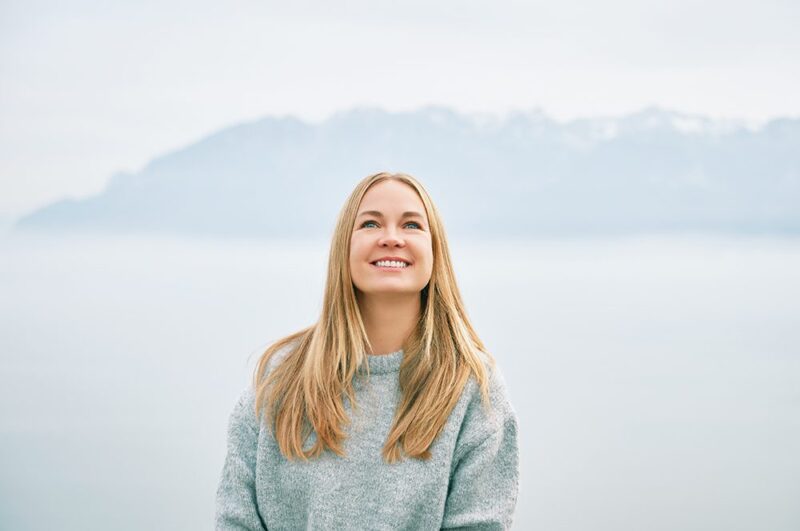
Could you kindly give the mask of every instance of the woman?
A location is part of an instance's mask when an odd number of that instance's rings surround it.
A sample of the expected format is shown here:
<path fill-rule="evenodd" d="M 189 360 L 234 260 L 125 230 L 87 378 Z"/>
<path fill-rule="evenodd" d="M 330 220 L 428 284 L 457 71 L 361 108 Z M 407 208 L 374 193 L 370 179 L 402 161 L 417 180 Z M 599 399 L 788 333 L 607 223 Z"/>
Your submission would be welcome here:
<path fill-rule="evenodd" d="M 502 376 L 468 320 L 455 279 L 442 222 L 428 194 L 419 182 L 407 174 L 377 173 L 359 182 L 341 211 L 331 245 L 323 309 L 318 322 L 271 345 L 259 360 L 252 386 L 244 392 L 230 417 L 227 454 L 217 495 L 216 529 L 437 529 L 444 528 L 505 529 L 511 525 L 518 489 L 517 417 L 509 399 Z"/>

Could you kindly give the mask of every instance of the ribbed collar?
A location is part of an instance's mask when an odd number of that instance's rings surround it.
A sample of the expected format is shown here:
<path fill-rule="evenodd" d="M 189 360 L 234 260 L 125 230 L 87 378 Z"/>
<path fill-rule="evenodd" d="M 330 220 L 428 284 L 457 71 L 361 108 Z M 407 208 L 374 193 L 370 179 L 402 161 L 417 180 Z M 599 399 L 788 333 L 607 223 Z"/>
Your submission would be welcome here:
<path fill-rule="evenodd" d="M 402 349 L 388 354 L 378 355 L 367 355 L 370 374 L 385 374 L 399 371 L 404 354 Z M 366 369 L 362 366 L 358 371 L 366 373 Z"/>

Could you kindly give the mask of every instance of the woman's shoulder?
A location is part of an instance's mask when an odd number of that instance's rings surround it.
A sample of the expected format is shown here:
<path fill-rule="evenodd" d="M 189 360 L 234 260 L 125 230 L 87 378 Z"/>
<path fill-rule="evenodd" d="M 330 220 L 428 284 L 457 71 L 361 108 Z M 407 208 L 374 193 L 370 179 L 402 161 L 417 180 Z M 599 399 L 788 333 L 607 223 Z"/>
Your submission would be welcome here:
<path fill-rule="evenodd" d="M 287 358 L 297 347 L 299 343 L 299 340 L 294 340 L 277 348 L 270 356 L 267 362 L 264 370 L 261 376 L 265 378 Z"/>
<path fill-rule="evenodd" d="M 252 379 L 240 393 L 234 411 L 234 416 L 238 415 L 249 416 L 249 412 L 255 410 L 256 390 Z M 291 354 L 296 348 L 298 341 L 293 341 L 291 343 L 278 347 L 269 357 L 260 378 L 265 378 Z M 270 347 L 271 349 L 274 344 L 264 351 L 265 356 Z"/>
<path fill-rule="evenodd" d="M 486 352 L 478 351 L 487 379 L 488 401 L 485 400 L 481 387 L 475 374 L 471 374 L 456 408 L 462 412 L 462 425 L 460 439 L 479 440 L 490 434 L 503 429 L 507 422 L 517 423 L 517 415 L 512 403 L 504 375 L 500 365 L 496 359 Z"/>

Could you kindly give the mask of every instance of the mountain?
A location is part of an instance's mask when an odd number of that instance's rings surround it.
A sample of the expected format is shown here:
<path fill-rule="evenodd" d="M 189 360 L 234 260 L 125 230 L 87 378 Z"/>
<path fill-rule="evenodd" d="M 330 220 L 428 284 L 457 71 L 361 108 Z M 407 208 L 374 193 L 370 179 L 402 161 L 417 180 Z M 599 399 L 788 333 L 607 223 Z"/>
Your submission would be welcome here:
<path fill-rule="evenodd" d="M 652 107 L 627 116 L 556 122 L 539 111 L 509 113 L 505 116 L 465 115 L 443 107 L 426 107 L 416 111 L 393 113 L 370 107 L 338 113 L 316 125 L 290 117 L 270 117 L 226 128 L 196 143 L 153 160 L 139 172 L 114 174 L 104 191 L 92 198 L 60 200 L 19 219 L 15 230 L 57 230 L 126 233 L 135 232 L 264 237 L 328 237 L 339 209 L 355 183 L 368 174 L 382 170 L 410 172 L 424 183 L 439 206 L 449 232 L 492 238 L 556 235 L 622 234 L 658 231 L 704 231 L 746 233 L 800 233 L 800 119 L 776 119 L 755 130 L 737 122 L 715 120 Z"/>

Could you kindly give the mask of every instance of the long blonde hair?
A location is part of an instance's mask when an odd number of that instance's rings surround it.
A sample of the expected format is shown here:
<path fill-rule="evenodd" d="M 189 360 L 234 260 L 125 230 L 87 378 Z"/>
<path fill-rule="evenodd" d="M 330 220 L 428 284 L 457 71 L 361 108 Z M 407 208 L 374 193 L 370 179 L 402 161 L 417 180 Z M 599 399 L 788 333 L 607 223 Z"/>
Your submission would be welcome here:
<path fill-rule="evenodd" d="M 384 461 L 393 463 L 401 459 L 401 451 L 411 458 L 430 459 L 430 447 L 444 426 L 471 374 L 475 376 L 485 404 L 489 402 L 489 374 L 482 358 L 493 368 L 495 364 L 468 319 L 457 284 L 441 219 L 428 193 L 416 179 L 407 174 L 382 172 L 368 176 L 358 183 L 340 212 L 331 244 L 326 285 L 321 315 L 315 324 L 279 340 L 266 349 L 255 368 L 256 413 L 260 417 L 264 409 L 282 454 L 289 459 L 318 457 L 326 448 L 343 457 L 342 443 L 346 436 L 344 428 L 350 422 L 342 400 L 346 395 L 353 406 L 357 407 L 352 381 L 361 365 L 366 363 L 369 342 L 357 301 L 349 267 L 350 239 L 361 200 L 371 185 L 392 178 L 415 189 L 426 209 L 432 240 L 433 266 L 430 281 L 421 293 L 421 312 L 417 325 L 403 344 L 404 356 L 399 373 L 400 400 L 395 412 L 393 423 L 382 450 Z M 270 370 L 270 359 L 286 347 L 289 354 Z M 304 442 L 313 430 L 317 441 L 307 452 L 303 448 Z"/>

